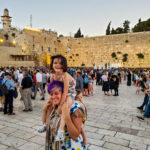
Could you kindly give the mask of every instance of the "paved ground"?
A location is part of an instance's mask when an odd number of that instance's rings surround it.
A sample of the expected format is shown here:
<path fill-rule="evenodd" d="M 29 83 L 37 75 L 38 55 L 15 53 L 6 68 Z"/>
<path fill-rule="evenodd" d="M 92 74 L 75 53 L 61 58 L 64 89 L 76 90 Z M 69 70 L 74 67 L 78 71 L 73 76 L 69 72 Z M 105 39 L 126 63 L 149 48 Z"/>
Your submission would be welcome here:
<path fill-rule="evenodd" d="M 108 96 L 104 96 L 100 86 L 95 86 L 94 96 L 84 98 L 84 101 L 87 107 L 88 113 L 88 118 L 85 128 L 87 132 L 88 142 L 88 146 L 89 150 L 109 150 L 107 149 L 116 150 L 150 150 L 150 119 L 145 119 L 145 121 L 140 121 L 135 116 L 141 113 L 135 108 L 142 103 L 144 95 L 143 94 L 139 95 L 135 95 L 135 87 L 127 87 L 125 83 L 120 85 L 120 97 Z M 41 109 L 44 103 L 43 101 L 37 100 L 33 101 L 34 111 L 32 112 L 22 112 L 23 106 L 22 102 L 17 98 L 14 103 L 16 115 L 14 116 L 3 115 L 3 113 L 0 113 L 0 150 L 44 150 L 45 137 L 45 133 L 41 134 L 37 133 L 37 129 L 41 124 Z"/>

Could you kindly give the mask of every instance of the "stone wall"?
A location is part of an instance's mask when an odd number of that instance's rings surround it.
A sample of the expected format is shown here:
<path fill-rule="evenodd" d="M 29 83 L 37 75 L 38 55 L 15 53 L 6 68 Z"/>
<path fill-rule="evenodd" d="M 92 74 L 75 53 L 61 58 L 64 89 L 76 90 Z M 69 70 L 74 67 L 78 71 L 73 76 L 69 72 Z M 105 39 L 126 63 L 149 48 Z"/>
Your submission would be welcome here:
<path fill-rule="evenodd" d="M 17 55 L 27 55 L 26 59 L 29 56 L 33 57 L 34 61 L 34 66 L 42 66 L 47 64 L 45 64 L 47 61 L 47 55 L 50 56 L 50 54 L 52 55 L 56 54 L 57 50 L 57 33 L 52 31 L 38 30 L 34 29 L 26 28 L 23 30 L 19 30 L 12 28 L 10 28 L 10 29 L 6 31 L 4 30 L 0 30 L 0 39 L 3 39 L 3 42 L 0 42 L 0 47 L 5 46 L 5 49 L 7 49 L 5 55 L 7 55 L 7 59 L 8 61 L 12 61 L 12 59 L 14 60 L 10 55 L 12 48 L 13 46 L 14 48 L 13 56 L 15 53 L 17 58 Z M 5 34 L 8 34 L 8 40 L 5 39 Z M 7 60 L 1 57 L 1 62 Z M 1 56 L 3 55 L 3 51 L 0 50 L 0 54 L 2 54 Z M 16 49 L 19 48 L 19 51 Z M 6 66 L 8 65 L 5 62 Z M 14 35 L 16 36 L 12 36 L 12 34 Z M 14 41 L 15 43 L 15 44 L 13 43 Z M 16 59 L 15 61 L 17 61 Z"/>
<path fill-rule="evenodd" d="M 12 46 L 7 46 L 7 53 L 6 53 L 8 61 L 14 61 L 13 57 L 8 55 L 12 52 L 13 46 L 14 46 L 13 55 L 25 55 L 33 57 L 33 59 L 36 58 L 34 61 L 34 65 L 42 66 L 45 65 L 46 58 L 47 54 L 49 55 L 62 54 L 66 57 L 68 62 L 68 66 L 73 67 L 93 67 L 95 63 L 97 67 L 100 66 L 102 67 L 107 65 L 110 66 L 120 67 L 133 68 L 150 68 L 150 32 L 131 33 L 125 34 L 114 35 L 102 36 L 83 38 L 79 38 L 65 37 L 58 38 L 56 32 L 42 30 L 26 29 L 20 31 L 15 29 L 11 29 L 8 31 L 4 31 L 0 32 L 0 38 L 4 38 L 4 34 L 8 33 L 9 39 L 5 44 Z M 144 56 L 144 59 L 139 59 L 137 55 L 135 55 L 141 52 Z M 124 54 L 128 54 L 126 63 L 122 61 Z M 3 54 L 2 50 L 0 50 L 1 60 L 6 60 Z M 112 53 L 116 53 L 116 58 L 112 58 Z M 12 41 L 16 41 L 15 45 L 12 45 Z M 72 48 L 68 53 L 68 46 Z M 15 36 L 12 36 L 12 33 L 15 33 Z M 18 48 L 20 50 L 15 50 Z"/>
<path fill-rule="evenodd" d="M 84 38 L 77 38 L 65 37 L 59 38 L 58 42 L 58 46 L 59 52 L 60 53 L 67 57 L 68 63 L 69 66 L 76 67 L 80 67 L 85 65 L 87 67 L 93 67 L 93 64 L 104 66 L 105 64 L 109 64 L 111 66 L 112 64 L 118 66 L 118 67 L 139 68 L 139 67 L 144 68 L 150 68 L 150 32 L 141 32 L 139 33 L 133 33 L 114 35 L 103 36 Z M 139 59 L 136 54 L 138 53 L 142 53 L 144 55 L 144 59 Z M 123 57 L 124 54 L 128 54 L 127 61 L 125 62 L 122 61 Z M 111 54 L 115 52 L 117 56 L 117 58 L 112 58 Z M 70 46 L 71 48 L 70 52 L 67 53 L 67 46 Z"/>
<path fill-rule="evenodd" d="M 20 52 L 21 49 L 18 47 L 14 47 L 0 46 L 0 67 L 8 66 L 10 67 L 15 66 L 17 67 L 24 66 L 28 67 L 26 66 L 34 66 L 34 61 L 30 61 L 26 60 L 22 61 L 24 60 L 20 59 L 21 55 L 22 57 L 26 56 L 22 54 Z"/>

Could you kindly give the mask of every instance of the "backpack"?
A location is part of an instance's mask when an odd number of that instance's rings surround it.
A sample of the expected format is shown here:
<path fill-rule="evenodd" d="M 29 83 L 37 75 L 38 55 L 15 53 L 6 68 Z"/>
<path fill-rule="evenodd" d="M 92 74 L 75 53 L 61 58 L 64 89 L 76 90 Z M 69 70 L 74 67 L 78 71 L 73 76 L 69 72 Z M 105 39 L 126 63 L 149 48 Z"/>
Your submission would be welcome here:
<path fill-rule="evenodd" d="M 6 85 L 7 84 L 5 84 L 7 81 L 6 79 L 5 83 L 3 83 L 1 85 L 0 83 L 0 88 L 3 95 L 9 94 L 8 93 L 9 91 Z"/>
<path fill-rule="evenodd" d="M 16 87 L 14 91 L 13 89 L 13 97 L 16 99 L 18 96 L 18 92 Z"/>
<path fill-rule="evenodd" d="M 84 80 L 83 80 L 86 85 L 88 82 L 88 78 L 86 74 L 84 77 Z"/>

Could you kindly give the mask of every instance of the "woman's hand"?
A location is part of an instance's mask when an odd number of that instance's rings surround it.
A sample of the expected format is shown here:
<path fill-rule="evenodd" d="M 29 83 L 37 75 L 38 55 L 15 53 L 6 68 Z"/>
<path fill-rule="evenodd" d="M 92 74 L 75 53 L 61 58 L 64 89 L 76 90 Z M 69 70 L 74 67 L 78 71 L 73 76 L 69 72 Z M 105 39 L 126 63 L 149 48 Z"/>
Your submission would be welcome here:
<path fill-rule="evenodd" d="M 51 98 L 49 98 L 49 100 L 47 102 L 47 106 L 53 106 Z"/>

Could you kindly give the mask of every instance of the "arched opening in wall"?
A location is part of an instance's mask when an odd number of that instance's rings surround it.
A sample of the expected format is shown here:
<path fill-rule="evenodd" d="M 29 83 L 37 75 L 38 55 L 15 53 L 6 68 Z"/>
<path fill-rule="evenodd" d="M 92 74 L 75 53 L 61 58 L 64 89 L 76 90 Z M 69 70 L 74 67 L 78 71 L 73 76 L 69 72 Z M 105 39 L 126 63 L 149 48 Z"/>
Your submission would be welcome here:
<path fill-rule="evenodd" d="M 44 39 L 44 42 L 46 42 L 46 36 Z"/>

